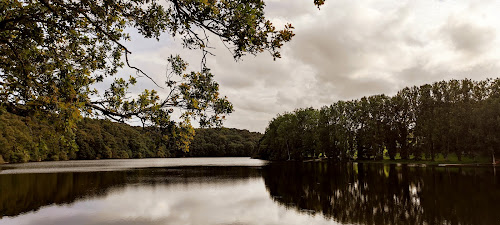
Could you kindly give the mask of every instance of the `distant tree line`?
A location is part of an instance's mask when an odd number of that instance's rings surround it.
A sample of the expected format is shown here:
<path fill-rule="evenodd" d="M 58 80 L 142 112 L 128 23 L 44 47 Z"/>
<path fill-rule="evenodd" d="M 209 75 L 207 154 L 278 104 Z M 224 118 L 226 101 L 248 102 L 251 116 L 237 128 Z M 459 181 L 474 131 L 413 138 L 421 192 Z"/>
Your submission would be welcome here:
<path fill-rule="evenodd" d="M 191 142 L 190 151 L 185 153 L 186 156 L 199 157 L 205 157 L 209 156 L 213 157 L 252 156 L 255 152 L 257 148 L 258 142 L 262 137 L 262 134 L 257 132 L 251 132 L 247 130 L 243 130 L 232 128 L 212 128 L 208 129 L 197 129 L 194 140 Z"/>
<path fill-rule="evenodd" d="M 495 160 L 495 154 L 500 153 L 500 78 L 475 81 L 469 79 L 444 81 L 404 88 L 392 97 L 384 95 L 375 95 L 351 101 L 339 101 L 329 106 L 325 106 L 318 110 L 312 108 L 298 109 L 293 112 L 280 114 L 270 122 L 260 143 L 258 157 L 275 160 L 299 160 L 310 157 L 325 156 L 333 160 L 370 159 L 377 160 L 387 156 L 391 159 L 399 158 L 404 160 L 411 159 L 419 160 L 424 159 L 433 160 L 439 155 L 446 157 L 450 154 L 455 154 L 460 161 L 464 157 L 489 156 Z"/>
<path fill-rule="evenodd" d="M 0 161 L 15 163 L 20 162 L 79 159 L 145 158 L 156 157 L 176 157 L 229 156 L 252 156 L 262 134 L 243 130 L 223 128 L 197 129 L 193 140 L 187 140 L 178 129 L 183 129 L 175 125 L 170 127 L 169 135 L 160 135 L 164 132 L 154 127 L 138 127 L 106 120 L 85 118 L 77 124 L 75 141 L 69 141 L 64 132 L 57 129 L 52 120 L 41 117 L 26 117 L 18 116 L 0 109 Z M 187 142 L 193 143 L 187 152 L 185 148 Z"/>

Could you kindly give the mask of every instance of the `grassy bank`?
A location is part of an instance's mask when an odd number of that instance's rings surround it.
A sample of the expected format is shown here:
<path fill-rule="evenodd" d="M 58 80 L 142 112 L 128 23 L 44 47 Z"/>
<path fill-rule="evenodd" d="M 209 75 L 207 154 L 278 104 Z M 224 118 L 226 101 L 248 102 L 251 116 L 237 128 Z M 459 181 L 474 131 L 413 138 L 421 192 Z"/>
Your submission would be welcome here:
<path fill-rule="evenodd" d="M 492 164 L 492 160 L 491 157 L 485 156 L 467 157 L 463 156 L 461 160 L 459 160 L 456 154 L 450 154 L 446 157 L 443 156 L 443 154 L 438 154 L 433 160 L 429 158 L 422 157 L 417 161 L 413 155 L 408 159 L 403 160 L 398 153 L 393 161 L 388 156 L 384 156 L 383 160 L 355 160 L 355 162 L 366 163 L 373 163 L 396 164 L 414 164 L 437 165 L 475 165 L 479 164 L 481 165 Z"/>
<path fill-rule="evenodd" d="M 492 158 L 488 156 L 483 156 L 469 157 L 463 156 L 461 160 L 459 160 L 456 154 L 448 154 L 447 158 L 441 154 L 435 155 L 437 156 L 433 160 L 424 156 L 417 160 L 413 155 L 408 159 L 402 159 L 398 153 L 394 160 L 391 160 L 388 156 L 384 156 L 383 160 L 363 159 L 356 159 L 352 162 L 365 163 L 392 164 L 407 164 L 430 165 L 444 165 L 442 166 L 469 165 L 473 166 L 476 165 L 492 165 Z M 328 159 L 320 157 L 321 158 L 309 158 L 302 161 L 304 162 L 314 162 L 323 161 Z M 499 162 L 497 159 L 497 165 Z"/>

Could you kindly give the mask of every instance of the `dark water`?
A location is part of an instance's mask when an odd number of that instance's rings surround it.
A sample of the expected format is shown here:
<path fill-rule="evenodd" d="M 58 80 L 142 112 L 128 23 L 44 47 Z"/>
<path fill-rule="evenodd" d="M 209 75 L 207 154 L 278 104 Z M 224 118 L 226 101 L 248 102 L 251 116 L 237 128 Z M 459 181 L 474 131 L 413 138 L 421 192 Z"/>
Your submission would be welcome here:
<path fill-rule="evenodd" d="M 263 161 L 244 158 L 191 158 L 184 159 L 106 160 L 18 164 L 0 167 L 0 224 L 75 224 L 302 224 L 500 224 L 500 175 L 491 167 L 465 167 L 461 168 L 437 167 L 418 167 L 377 164 L 285 163 L 267 163 Z"/>

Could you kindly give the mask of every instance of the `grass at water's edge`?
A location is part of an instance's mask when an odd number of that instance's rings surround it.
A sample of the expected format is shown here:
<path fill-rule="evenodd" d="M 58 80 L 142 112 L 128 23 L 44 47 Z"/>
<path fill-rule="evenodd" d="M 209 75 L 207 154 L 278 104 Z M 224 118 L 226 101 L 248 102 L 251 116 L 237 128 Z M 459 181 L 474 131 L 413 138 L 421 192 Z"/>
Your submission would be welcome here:
<path fill-rule="evenodd" d="M 441 161 L 419 160 L 387 160 L 383 159 L 385 160 L 380 160 L 376 161 L 372 160 L 355 160 L 352 162 L 365 163 L 371 163 L 392 164 L 402 164 L 425 165 L 446 166 L 475 166 L 492 165 L 492 162 L 490 160 L 486 161 L 451 161 L 449 160 L 445 161 Z"/>
<path fill-rule="evenodd" d="M 394 164 L 424 165 L 443 166 L 479 166 L 492 165 L 492 161 L 491 157 L 483 156 L 478 156 L 473 158 L 469 157 L 463 157 L 460 161 L 455 154 L 449 154 L 446 158 L 441 154 L 437 155 L 434 160 L 424 158 L 420 160 L 415 160 L 413 156 L 408 159 L 402 160 L 398 153 L 394 160 L 391 160 L 388 156 L 384 156 L 383 160 L 372 160 L 368 159 L 364 160 L 354 160 L 351 162 L 366 163 Z M 322 161 L 328 159 L 307 159 L 309 160 L 304 160 L 304 162 Z M 500 163 L 497 161 L 497 166 Z"/>
<path fill-rule="evenodd" d="M 484 156 L 468 157 L 464 156 L 460 161 L 456 154 L 449 154 L 446 158 L 441 154 L 436 155 L 434 160 L 423 157 L 421 158 L 423 159 L 415 160 L 413 156 L 412 158 L 403 160 L 398 153 L 393 161 L 388 156 L 384 156 L 384 159 L 377 162 L 386 163 L 414 164 L 437 165 L 475 165 L 479 164 L 483 165 L 487 164 L 491 165 L 492 161 L 490 157 Z M 358 162 L 369 162 L 372 160 L 358 160 Z"/>

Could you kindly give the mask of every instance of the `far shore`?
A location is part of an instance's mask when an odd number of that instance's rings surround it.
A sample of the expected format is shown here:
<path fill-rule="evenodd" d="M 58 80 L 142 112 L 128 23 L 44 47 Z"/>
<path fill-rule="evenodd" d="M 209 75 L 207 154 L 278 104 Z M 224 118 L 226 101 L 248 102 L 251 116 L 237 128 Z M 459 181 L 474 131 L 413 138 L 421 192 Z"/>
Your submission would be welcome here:
<path fill-rule="evenodd" d="M 61 162 L 82 161 L 89 161 L 120 160 L 128 160 L 155 159 L 177 159 L 184 158 L 182 159 L 205 158 L 253 158 L 249 156 L 205 156 L 185 157 L 155 157 L 135 158 L 114 158 L 94 159 L 78 159 L 58 160 L 46 160 L 38 161 L 18 162 L 12 163 L 3 161 L 0 154 L 0 165 L 4 165 L 11 164 L 9 165 L 22 164 L 30 163 L 51 162 Z"/>
<path fill-rule="evenodd" d="M 407 165 L 424 166 L 428 166 L 426 165 L 433 166 L 489 166 L 498 165 L 498 161 L 494 164 L 490 162 L 484 162 L 456 161 L 441 161 L 419 160 L 418 161 L 412 160 L 387 160 L 382 160 L 377 161 L 371 160 L 355 160 L 352 162 L 363 163 L 372 163 L 393 164 L 403 164 Z"/>
<path fill-rule="evenodd" d="M 363 160 L 352 160 L 348 162 L 358 163 L 381 164 L 397 164 L 413 166 L 444 166 L 448 167 L 453 166 L 495 166 L 500 164 L 500 160 L 493 163 L 491 161 L 479 160 L 465 160 L 461 161 L 455 160 L 434 160 L 436 161 L 428 160 L 411 160 L 413 159 L 405 160 L 398 159 L 394 160 L 387 159 L 379 160 L 372 160 L 367 159 Z M 315 162 L 327 161 L 329 160 L 325 158 L 320 158 L 316 159 L 308 159 L 301 161 L 305 163 L 311 162 Z"/>

